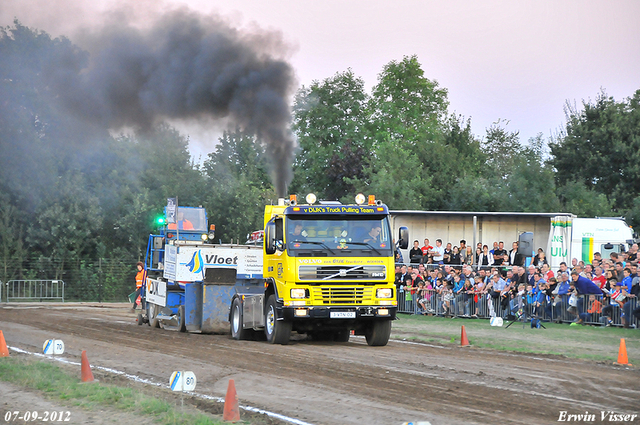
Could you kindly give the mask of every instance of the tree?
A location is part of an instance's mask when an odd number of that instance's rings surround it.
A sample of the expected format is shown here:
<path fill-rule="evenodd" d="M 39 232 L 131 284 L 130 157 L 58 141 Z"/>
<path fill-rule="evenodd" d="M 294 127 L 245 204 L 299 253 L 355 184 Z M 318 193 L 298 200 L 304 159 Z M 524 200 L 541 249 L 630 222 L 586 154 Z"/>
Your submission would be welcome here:
<path fill-rule="evenodd" d="M 345 178 L 356 178 L 361 176 L 366 156 L 358 153 L 371 151 L 371 142 L 367 132 L 367 105 L 368 97 L 364 90 L 364 80 L 357 78 L 350 69 L 345 72 L 337 74 L 320 82 L 314 81 L 310 87 L 302 87 L 297 94 L 294 105 L 294 122 L 293 127 L 298 139 L 299 149 L 294 162 L 294 176 L 290 192 L 315 192 L 320 199 L 338 199 L 347 195 L 352 195 L 353 188 L 346 182 Z"/>
<path fill-rule="evenodd" d="M 120 214 L 113 220 L 114 226 L 114 234 L 121 243 L 110 248 L 122 255 L 125 252 L 133 253 L 134 258 L 143 262 L 149 235 L 154 229 L 153 219 L 151 216 L 157 205 L 153 205 L 149 203 L 149 193 L 148 189 L 144 188 L 139 192 L 134 192 L 120 198 L 127 207 L 121 209 Z"/>
<path fill-rule="evenodd" d="M 559 187 L 566 187 L 565 195 L 571 193 L 587 196 L 594 193 L 600 193 L 607 197 L 609 203 L 615 200 L 612 204 L 614 210 L 623 213 L 634 208 L 634 201 L 640 193 L 640 89 L 631 97 L 621 102 L 617 102 L 602 91 L 592 103 L 584 101 L 582 111 L 568 105 L 565 109 L 567 117 L 566 128 L 550 146 L 552 158 L 550 162 L 556 171 L 556 182 Z"/>
<path fill-rule="evenodd" d="M 506 128 L 510 122 L 507 120 L 498 120 L 491 125 L 487 130 L 485 139 L 481 142 L 481 148 L 487 159 L 487 170 L 491 176 L 499 177 L 506 181 L 512 174 L 519 157 L 523 154 L 523 149 L 519 139 L 519 131 L 510 132 Z"/>
<path fill-rule="evenodd" d="M 203 172 L 216 184 L 222 186 L 227 183 L 229 179 L 238 179 L 243 177 L 256 186 L 262 188 L 271 187 L 268 171 L 268 163 L 264 146 L 253 135 L 243 132 L 237 127 L 234 132 L 225 131 L 219 139 L 214 152 L 210 153 L 203 165 Z"/>
<path fill-rule="evenodd" d="M 244 241 L 247 234 L 263 228 L 264 205 L 275 200 L 276 196 L 275 190 L 268 177 L 266 156 L 264 146 L 252 136 L 237 129 L 233 132 L 225 132 L 220 139 L 215 151 L 209 154 L 208 158 L 203 165 L 203 170 L 207 178 L 208 191 L 205 204 L 209 213 L 210 221 L 216 225 L 216 235 L 218 239 L 226 242 L 231 239 Z"/>
<path fill-rule="evenodd" d="M 27 251 L 24 245 L 24 226 L 20 221 L 18 215 L 18 210 L 8 201 L 8 197 L 0 195 L 0 282 L 6 282 L 12 279 L 22 277 L 22 265 L 27 259 Z"/>
<path fill-rule="evenodd" d="M 545 153 L 546 143 L 541 133 L 529 140 L 526 146 L 520 143 L 518 132 L 507 130 L 508 121 L 498 120 L 487 131 L 486 137 L 481 144 L 482 150 L 486 156 L 486 165 L 482 170 L 481 177 L 486 180 L 486 191 L 491 194 L 491 207 L 487 210 L 534 212 L 557 211 L 560 205 L 556 196 L 552 170 L 545 162 Z"/>
<path fill-rule="evenodd" d="M 486 153 L 482 151 L 480 142 L 473 134 L 471 128 L 471 120 L 458 115 L 453 114 L 448 116 L 445 122 L 443 145 L 456 157 L 454 175 L 458 176 L 475 175 L 481 172 L 485 166 L 487 161 L 487 157 Z"/>
<path fill-rule="evenodd" d="M 420 172 L 421 164 L 416 154 L 412 152 L 399 142 L 387 141 L 378 144 L 376 152 L 370 159 L 364 172 L 365 178 L 361 180 L 356 179 L 348 180 L 358 191 L 374 195 L 392 209 L 420 209 L 425 202 L 425 197 L 432 196 L 434 192 L 430 188 L 430 179 L 424 180 L 424 174 Z"/>
<path fill-rule="evenodd" d="M 85 257 L 94 258 L 97 244 L 96 236 L 100 233 L 102 225 L 102 216 L 97 197 L 84 189 L 86 186 L 82 174 L 70 174 L 61 177 L 54 185 L 51 196 L 42 205 L 37 213 L 35 222 L 28 228 L 27 239 L 32 247 L 37 247 L 39 252 L 44 256 L 52 258 L 56 265 L 56 279 L 61 279 L 63 271 L 69 262 L 79 260 Z"/>
<path fill-rule="evenodd" d="M 612 202 L 603 194 L 598 192 L 592 188 L 589 188 L 579 181 L 569 181 L 557 189 L 557 194 L 562 206 L 562 211 L 570 212 L 580 217 L 609 216 L 613 209 Z"/>
<path fill-rule="evenodd" d="M 427 142 L 437 141 L 442 132 L 442 126 L 448 104 L 446 89 L 439 88 L 438 83 L 427 79 L 416 56 L 405 57 L 400 62 L 392 61 L 385 65 L 378 77 L 378 83 L 373 89 L 373 93 L 370 101 L 371 119 L 375 141 L 391 140 L 406 142 L 412 149 L 416 149 Z"/>
<path fill-rule="evenodd" d="M 458 182 L 480 173 L 486 162 L 486 155 L 481 151 L 479 142 L 471 132 L 470 120 L 466 120 L 461 116 L 447 113 L 447 91 L 439 87 L 437 82 L 427 79 L 416 57 L 404 57 L 400 62 L 393 61 L 385 65 L 368 103 L 369 122 L 367 126 L 371 140 L 365 167 L 361 177 L 354 174 L 348 181 L 355 186 L 383 197 L 386 202 L 396 208 L 406 204 L 421 209 L 441 209 L 464 204 L 458 193 Z"/>
<path fill-rule="evenodd" d="M 526 146 L 520 148 L 518 153 L 507 159 L 513 164 L 505 185 L 506 191 L 502 209 L 509 211 L 536 212 L 555 212 L 561 207 L 556 194 L 552 170 L 545 164 L 543 156 L 544 143 L 542 134 L 538 134 L 535 138 L 531 138 Z"/>
<path fill-rule="evenodd" d="M 61 172 L 78 167 L 79 162 L 76 158 L 95 146 L 94 141 L 108 135 L 107 131 L 81 122 L 66 114 L 57 103 L 57 97 L 48 83 L 48 77 L 52 71 L 51 63 L 64 58 L 70 62 L 82 62 L 87 56 L 65 38 L 52 39 L 48 34 L 25 27 L 16 20 L 13 27 L 0 28 L 0 100 L 0 152 L 0 189 L 5 193 L 9 193 L 18 208 L 34 212 L 50 189 L 50 182 L 58 178 Z"/>

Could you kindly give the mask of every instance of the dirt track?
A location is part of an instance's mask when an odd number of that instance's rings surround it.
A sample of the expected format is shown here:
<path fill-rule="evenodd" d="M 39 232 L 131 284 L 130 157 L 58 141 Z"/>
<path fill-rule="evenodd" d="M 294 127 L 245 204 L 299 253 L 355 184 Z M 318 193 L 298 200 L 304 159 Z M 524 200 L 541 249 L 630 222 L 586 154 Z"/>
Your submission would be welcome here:
<path fill-rule="evenodd" d="M 225 335 L 186 334 L 136 325 L 135 317 L 124 304 L 96 306 L 70 304 L 62 306 L 0 306 L 0 326 L 8 345 L 39 352 L 46 338 L 64 339 L 68 356 L 79 358 L 81 350 L 87 350 L 91 363 L 120 370 L 160 382 L 167 382 L 172 370 L 193 370 L 198 378 L 197 392 L 224 398 L 229 378 L 234 378 L 240 403 L 273 411 L 314 424 L 400 424 L 406 421 L 429 421 L 433 424 L 543 424 L 557 423 L 561 410 L 573 414 L 594 413 L 596 421 L 576 421 L 580 423 L 599 423 L 601 411 L 640 414 L 640 370 L 565 358 L 546 358 L 470 348 L 391 342 L 385 347 L 368 347 L 362 338 L 353 338 L 346 344 L 316 342 L 300 339 L 287 346 L 274 346 L 264 342 L 236 341 Z"/>

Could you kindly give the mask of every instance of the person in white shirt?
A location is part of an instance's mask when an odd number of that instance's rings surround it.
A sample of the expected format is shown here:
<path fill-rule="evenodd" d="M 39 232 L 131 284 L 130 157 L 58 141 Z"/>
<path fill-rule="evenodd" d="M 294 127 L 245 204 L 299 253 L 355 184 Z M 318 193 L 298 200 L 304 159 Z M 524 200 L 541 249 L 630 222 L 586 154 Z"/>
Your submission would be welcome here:
<path fill-rule="evenodd" d="M 443 264 L 444 256 L 444 248 L 442 245 L 442 240 L 437 238 L 436 242 L 436 246 L 431 253 L 434 263 L 441 264 Z"/>

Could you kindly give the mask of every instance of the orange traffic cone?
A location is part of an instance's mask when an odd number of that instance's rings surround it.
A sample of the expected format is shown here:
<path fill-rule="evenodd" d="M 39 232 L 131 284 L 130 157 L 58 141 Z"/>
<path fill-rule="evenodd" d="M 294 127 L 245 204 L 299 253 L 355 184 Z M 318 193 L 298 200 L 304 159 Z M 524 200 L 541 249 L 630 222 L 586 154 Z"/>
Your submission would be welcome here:
<path fill-rule="evenodd" d="M 625 338 L 621 338 L 618 357 L 617 363 L 616 361 L 615 364 L 622 365 L 626 365 L 631 366 L 631 365 L 628 361 Z"/>
<path fill-rule="evenodd" d="M 9 353 L 3 334 L 3 333 L 0 329 L 0 357 L 9 357 Z"/>
<path fill-rule="evenodd" d="M 466 331 L 464 325 L 462 325 L 461 332 L 461 346 L 469 346 L 470 344 L 466 334 Z"/>
<path fill-rule="evenodd" d="M 230 378 L 224 404 L 223 419 L 225 421 L 229 421 L 234 422 L 240 420 L 239 405 L 234 380 Z"/>
<path fill-rule="evenodd" d="M 84 382 L 93 382 L 94 378 L 91 369 L 87 356 L 86 352 L 84 349 L 81 354 L 81 381 Z"/>

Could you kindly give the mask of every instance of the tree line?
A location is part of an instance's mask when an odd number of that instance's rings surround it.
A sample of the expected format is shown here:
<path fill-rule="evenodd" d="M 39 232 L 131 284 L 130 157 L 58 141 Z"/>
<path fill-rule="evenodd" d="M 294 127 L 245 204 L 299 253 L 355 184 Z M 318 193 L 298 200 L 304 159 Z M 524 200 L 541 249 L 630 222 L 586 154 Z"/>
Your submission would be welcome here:
<path fill-rule="evenodd" d="M 168 197 L 179 196 L 181 205 L 205 207 L 221 241 L 244 240 L 249 232 L 261 228 L 264 204 L 277 201 L 270 174 L 279 165 L 268 157 L 263 141 L 239 127 L 231 127 L 214 143 L 204 161 L 193 158 L 188 149 L 189 139 L 165 122 L 144 130 L 113 134 L 113 130 L 65 112 L 49 83 L 51 64 L 71 56 L 82 59 L 89 55 L 67 39 L 53 37 L 16 22 L 0 31 L 0 279 L 67 279 L 72 299 L 120 299 L 130 290 L 135 262 L 144 258 L 147 240 Z M 319 198 L 351 202 L 357 192 L 374 194 L 392 209 L 479 211 L 571 212 L 580 216 L 624 215 L 631 224 L 640 224 L 640 90 L 620 102 L 602 92 L 579 108 L 566 105 L 566 126 L 556 135 L 547 139 L 541 134 L 524 142 L 506 121 L 497 121 L 480 136 L 472 133 L 470 119 L 450 112 L 446 89 L 425 76 L 417 57 L 411 56 L 385 64 L 371 93 L 366 92 L 363 81 L 349 69 L 299 89 L 292 105 L 292 129 L 298 141 L 288 193 L 316 193 Z"/>

